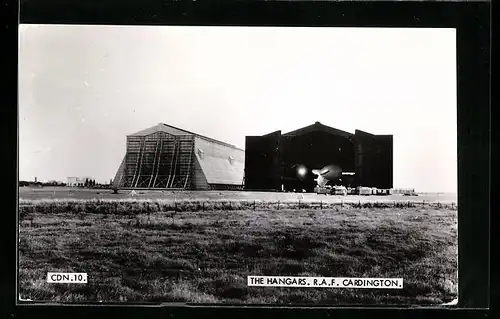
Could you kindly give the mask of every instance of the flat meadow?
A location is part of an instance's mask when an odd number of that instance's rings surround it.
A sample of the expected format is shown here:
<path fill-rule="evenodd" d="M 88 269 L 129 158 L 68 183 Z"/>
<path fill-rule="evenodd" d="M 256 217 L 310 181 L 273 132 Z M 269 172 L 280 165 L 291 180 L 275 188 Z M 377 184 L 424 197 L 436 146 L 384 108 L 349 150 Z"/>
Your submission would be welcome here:
<path fill-rule="evenodd" d="M 19 203 L 19 294 L 22 300 L 61 302 L 162 302 L 296 305 L 436 305 L 449 302 L 457 297 L 457 207 L 448 205 L 404 202 L 398 203 L 287 203 L 244 201 L 174 201 L 155 199 L 21 199 Z M 404 289 L 381 289 L 261 287 L 249 287 L 246 280 L 248 275 L 279 276 L 349 277 L 387 277 L 404 279 Z M 46 281 L 47 272 L 85 272 L 88 276 L 88 284 L 53 284 Z"/>

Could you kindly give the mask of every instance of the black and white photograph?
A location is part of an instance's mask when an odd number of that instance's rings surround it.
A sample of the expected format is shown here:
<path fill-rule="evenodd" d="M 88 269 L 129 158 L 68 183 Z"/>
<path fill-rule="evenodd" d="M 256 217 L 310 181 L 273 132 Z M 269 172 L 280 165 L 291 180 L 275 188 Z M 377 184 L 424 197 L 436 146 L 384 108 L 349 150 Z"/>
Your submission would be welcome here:
<path fill-rule="evenodd" d="M 66 303 L 170 303 L 214 305 L 455 306 L 458 300 L 457 38 L 455 28 L 178 26 L 21 24 L 19 28 L 18 181 L 18 298 L 19 302 Z"/>

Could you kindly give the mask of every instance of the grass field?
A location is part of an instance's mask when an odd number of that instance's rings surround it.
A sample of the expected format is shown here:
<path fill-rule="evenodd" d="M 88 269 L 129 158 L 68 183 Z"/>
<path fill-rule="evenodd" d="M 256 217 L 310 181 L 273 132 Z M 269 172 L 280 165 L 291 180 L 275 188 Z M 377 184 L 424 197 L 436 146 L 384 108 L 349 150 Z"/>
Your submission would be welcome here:
<path fill-rule="evenodd" d="M 303 205 L 301 209 L 284 207 L 278 210 L 272 204 L 253 207 L 247 201 L 229 206 L 213 204 L 200 208 L 200 203 L 177 202 L 173 208 L 171 201 L 127 199 L 114 201 L 20 200 L 19 278 L 21 298 L 36 301 L 77 302 L 173 302 L 259 304 L 312 304 L 317 305 L 362 304 L 433 305 L 451 301 L 457 297 L 457 209 L 443 206 L 352 205 L 348 204 L 325 206 Z M 273 275 L 341 277 L 404 277 L 404 290 L 371 289 L 289 288 L 247 287 L 247 275 Z M 48 272 L 87 272 L 89 284 L 48 284 L 45 279 Z"/>

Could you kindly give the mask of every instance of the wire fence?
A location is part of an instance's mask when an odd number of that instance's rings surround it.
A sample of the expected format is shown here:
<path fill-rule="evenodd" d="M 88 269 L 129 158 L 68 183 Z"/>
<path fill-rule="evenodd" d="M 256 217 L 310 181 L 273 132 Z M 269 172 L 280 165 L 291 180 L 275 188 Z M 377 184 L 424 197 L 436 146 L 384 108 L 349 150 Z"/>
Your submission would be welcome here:
<path fill-rule="evenodd" d="M 135 201 L 129 200 L 86 200 L 50 201 L 30 200 L 20 202 L 19 209 L 21 216 L 34 212 L 41 213 L 63 213 L 86 214 L 121 214 L 130 215 L 161 212 L 191 212 L 244 210 L 263 211 L 298 210 L 333 210 L 357 208 L 358 209 L 380 208 L 397 209 L 413 208 L 430 209 L 440 209 L 457 210 L 457 203 L 450 203 L 419 201 L 343 201 L 336 202 L 316 201 L 267 201 L 251 200 L 229 201 L 200 200 L 192 201 L 157 201 L 139 200 Z"/>

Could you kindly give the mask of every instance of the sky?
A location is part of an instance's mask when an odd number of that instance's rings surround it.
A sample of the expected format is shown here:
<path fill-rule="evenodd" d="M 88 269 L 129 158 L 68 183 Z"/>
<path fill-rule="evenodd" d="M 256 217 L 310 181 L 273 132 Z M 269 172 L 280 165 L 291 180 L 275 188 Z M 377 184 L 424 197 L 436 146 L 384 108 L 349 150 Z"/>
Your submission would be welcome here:
<path fill-rule="evenodd" d="M 285 133 L 317 122 L 353 133 L 355 128 L 375 134 L 392 134 L 394 138 L 394 187 L 411 188 L 423 192 L 457 192 L 457 130 L 456 29 L 390 28 L 247 27 L 145 26 L 19 25 L 19 180 L 65 180 L 69 176 L 91 176 L 101 183 L 113 178 L 125 153 L 126 136 L 159 123 L 169 124 L 245 148 L 245 136 L 266 134 L 278 130 Z"/>

